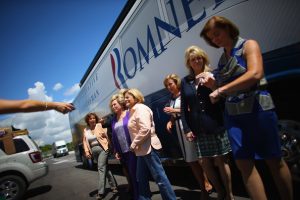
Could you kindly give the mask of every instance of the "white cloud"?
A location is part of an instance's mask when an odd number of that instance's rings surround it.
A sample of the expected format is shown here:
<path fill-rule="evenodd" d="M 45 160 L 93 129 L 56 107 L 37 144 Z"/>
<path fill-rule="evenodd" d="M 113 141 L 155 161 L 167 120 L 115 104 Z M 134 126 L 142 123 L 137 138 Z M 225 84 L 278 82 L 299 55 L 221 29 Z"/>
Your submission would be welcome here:
<path fill-rule="evenodd" d="M 14 127 L 24 129 L 22 128 L 26 128 L 30 131 L 30 135 L 39 145 L 50 144 L 59 139 L 63 139 L 70 143 L 71 139 L 71 131 L 70 131 L 68 115 L 64 115 L 55 111 L 45 111 L 47 112 L 25 113 L 17 114 L 13 120 Z"/>
<path fill-rule="evenodd" d="M 41 100 L 46 101 L 52 101 L 52 97 L 50 97 L 46 95 L 47 91 L 46 92 L 45 87 L 43 83 L 41 82 L 37 82 L 33 85 L 35 85 L 35 88 L 29 88 L 28 91 L 29 99 Z"/>
<path fill-rule="evenodd" d="M 17 128 L 21 128 L 22 129 L 27 128 L 29 132 L 31 137 L 36 141 L 38 145 L 52 144 L 55 140 L 62 139 L 67 142 L 71 142 L 72 140 L 71 130 L 70 129 L 68 115 L 64 115 L 53 110 L 51 111 L 40 112 L 26 113 L 21 113 L 13 115 L 10 119 L 6 119 L 5 122 L 6 124 L 10 124 Z M 34 88 L 28 88 L 28 94 L 30 99 L 53 101 L 52 97 L 47 96 L 44 84 L 41 82 L 36 82 Z"/>
<path fill-rule="evenodd" d="M 8 116 L 7 114 L 7 118 L 5 118 L 1 119 L 0 123 L 0 127 L 8 127 L 12 125 L 12 120 L 14 115 L 10 115 Z"/>
<path fill-rule="evenodd" d="M 57 91 L 63 88 L 63 85 L 60 83 L 56 83 L 53 88 L 54 91 Z"/>
<path fill-rule="evenodd" d="M 66 96 L 76 95 L 79 91 L 80 89 L 79 83 L 74 84 L 71 88 L 67 89 L 67 91 L 63 94 Z"/>

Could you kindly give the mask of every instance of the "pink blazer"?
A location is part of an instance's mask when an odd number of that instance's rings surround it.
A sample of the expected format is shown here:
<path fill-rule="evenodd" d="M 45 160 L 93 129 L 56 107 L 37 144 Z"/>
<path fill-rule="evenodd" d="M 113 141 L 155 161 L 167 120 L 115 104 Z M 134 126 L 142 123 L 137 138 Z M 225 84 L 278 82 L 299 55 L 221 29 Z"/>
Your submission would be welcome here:
<path fill-rule="evenodd" d="M 103 148 L 106 151 L 108 148 L 108 144 L 107 129 L 104 129 L 100 123 L 98 123 L 95 128 L 94 131 L 94 133 L 99 143 Z M 83 148 L 86 156 L 92 154 L 90 146 L 88 141 L 86 137 L 86 133 L 92 130 L 88 127 L 84 129 L 83 138 Z"/>
<path fill-rule="evenodd" d="M 137 156 L 141 156 L 149 154 L 151 152 L 151 148 L 157 149 L 161 149 L 162 147 L 160 141 L 155 132 L 155 128 L 153 118 L 153 114 L 151 109 L 147 106 L 143 104 L 139 103 L 136 103 L 130 111 L 130 117 L 128 123 L 128 127 L 131 139 L 132 140 L 131 147 L 134 151 L 136 155 Z"/>

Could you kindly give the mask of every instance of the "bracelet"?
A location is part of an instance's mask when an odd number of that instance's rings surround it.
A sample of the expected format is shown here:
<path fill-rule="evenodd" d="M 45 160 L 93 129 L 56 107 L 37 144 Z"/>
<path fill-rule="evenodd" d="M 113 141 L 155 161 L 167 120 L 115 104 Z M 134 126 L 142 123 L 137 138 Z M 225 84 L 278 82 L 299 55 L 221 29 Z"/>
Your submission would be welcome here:
<path fill-rule="evenodd" d="M 45 102 L 45 110 L 47 110 L 48 106 L 48 102 L 46 100 Z"/>

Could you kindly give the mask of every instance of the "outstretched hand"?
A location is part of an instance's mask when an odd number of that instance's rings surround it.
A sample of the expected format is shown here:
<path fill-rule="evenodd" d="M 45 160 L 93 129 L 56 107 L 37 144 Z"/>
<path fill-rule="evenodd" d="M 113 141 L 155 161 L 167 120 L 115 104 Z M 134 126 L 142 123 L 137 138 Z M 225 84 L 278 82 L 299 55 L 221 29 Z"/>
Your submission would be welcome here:
<path fill-rule="evenodd" d="M 55 108 L 54 109 L 59 112 L 65 114 L 74 110 L 75 108 L 73 104 L 72 103 L 58 102 L 52 102 L 55 104 Z"/>
<path fill-rule="evenodd" d="M 0 99 L 0 114 L 16 113 L 23 112 L 34 112 L 51 110 L 55 110 L 61 113 L 65 114 L 75 109 L 74 105 L 72 103 L 60 102 L 42 101 L 29 99 L 21 100 L 10 100 Z"/>

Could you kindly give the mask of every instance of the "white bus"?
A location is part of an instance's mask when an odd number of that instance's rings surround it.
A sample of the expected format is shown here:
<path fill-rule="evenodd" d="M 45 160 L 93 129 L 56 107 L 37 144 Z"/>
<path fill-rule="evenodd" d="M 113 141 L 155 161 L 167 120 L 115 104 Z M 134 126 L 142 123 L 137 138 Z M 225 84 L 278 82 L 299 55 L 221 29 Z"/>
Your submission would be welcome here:
<path fill-rule="evenodd" d="M 167 74 L 176 73 L 183 78 L 187 73 L 184 63 L 184 50 L 191 45 L 197 45 L 204 49 L 209 55 L 212 67 L 216 66 L 223 49 L 217 50 L 207 45 L 203 39 L 198 36 L 207 20 L 214 15 L 219 15 L 230 19 L 238 26 L 242 37 L 255 39 L 259 42 L 263 55 L 265 70 L 265 74 L 269 84 L 269 89 L 273 96 L 280 122 L 282 142 L 282 147 L 289 165 L 293 167 L 293 177 L 299 177 L 300 168 L 299 119 L 299 104 L 296 97 L 299 85 L 300 71 L 300 28 L 299 24 L 300 18 L 300 0 L 294 0 L 164 0 L 137 0 L 127 2 L 119 17 L 81 80 L 81 91 L 73 102 L 77 110 L 70 113 L 70 122 L 77 160 L 82 159 L 82 130 L 85 126 L 84 117 L 88 112 L 96 112 L 101 117 L 110 114 L 109 101 L 112 95 L 122 88 L 138 88 L 146 96 L 146 102 L 154 112 L 154 118 L 158 135 L 161 140 L 165 155 L 171 157 L 175 154 L 178 149 L 176 142 L 176 137 L 166 133 L 165 126 L 169 117 L 161 111 L 169 98 L 168 92 L 164 89 L 163 80 Z"/>

